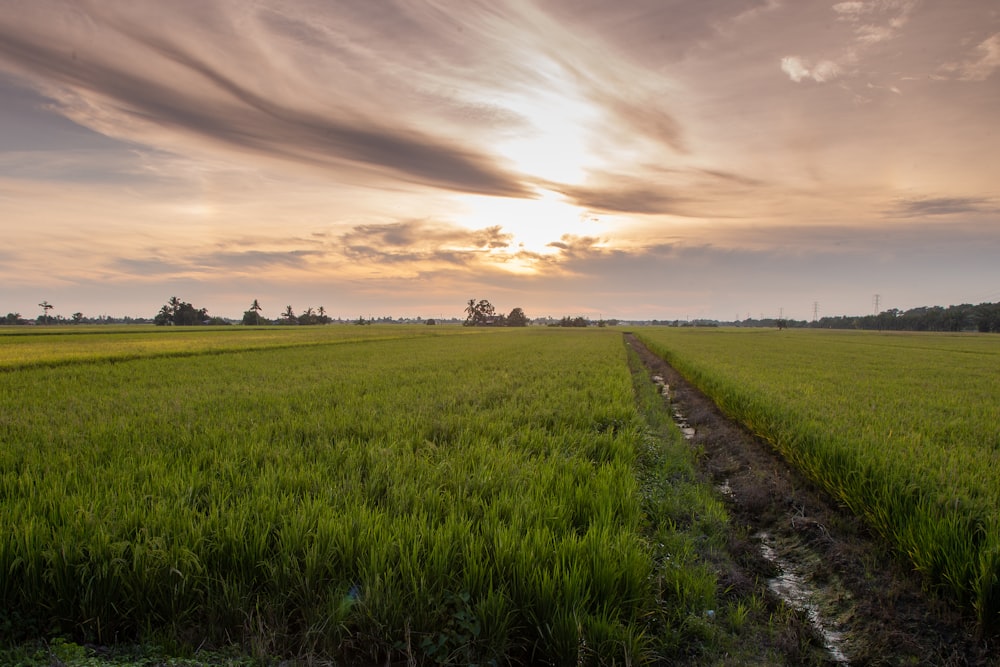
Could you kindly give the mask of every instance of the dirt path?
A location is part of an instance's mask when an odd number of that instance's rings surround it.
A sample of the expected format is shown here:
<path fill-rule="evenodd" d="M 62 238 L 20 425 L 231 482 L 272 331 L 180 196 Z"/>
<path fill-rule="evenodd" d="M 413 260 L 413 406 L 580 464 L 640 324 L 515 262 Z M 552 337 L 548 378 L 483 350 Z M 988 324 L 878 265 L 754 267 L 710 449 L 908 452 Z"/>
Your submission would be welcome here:
<path fill-rule="evenodd" d="M 857 665 L 1000 665 L 1000 647 L 994 641 L 977 641 L 973 623 L 947 603 L 921 591 L 920 577 L 892 555 L 884 541 L 870 533 L 861 522 L 787 464 L 770 446 L 723 416 L 711 400 L 687 383 L 674 369 L 643 346 L 634 336 L 626 333 L 626 341 L 640 356 L 652 374 L 668 385 L 671 407 L 679 421 L 686 422 L 690 443 L 704 452 L 699 461 L 700 470 L 725 495 L 735 531 L 729 549 L 742 570 L 723 574 L 723 586 L 763 586 L 808 616 L 829 650 L 830 662 Z"/>

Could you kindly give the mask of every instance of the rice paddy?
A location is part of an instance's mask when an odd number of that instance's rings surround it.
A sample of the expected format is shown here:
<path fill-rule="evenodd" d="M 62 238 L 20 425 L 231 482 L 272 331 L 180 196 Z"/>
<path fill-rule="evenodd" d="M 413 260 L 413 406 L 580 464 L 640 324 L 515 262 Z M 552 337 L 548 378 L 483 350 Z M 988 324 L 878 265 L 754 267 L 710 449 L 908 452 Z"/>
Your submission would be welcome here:
<path fill-rule="evenodd" d="M 0 330 L 0 520 L 7 529 L 0 539 L 0 638 L 7 647 L 41 636 L 68 656 L 85 643 L 228 647 L 255 659 L 382 663 L 403 660 L 435 664 L 712 662 L 739 645 L 748 613 L 768 617 L 759 600 L 730 598 L 720 589 L 712 562 L 726 547 L 728 520 L 718 495 L 696 479 L 692 452 L 617 331 L 396 326 L 169 328 Z M 1000 602 L 1000 483 L 995 473 L 1000 445 L 1000 347 L 994 337 L 645 328 L 636 333 L 736 418 L 760 435 L 892 542 L 933 585 L 969 606 L 985 627 L 996 621 Z M 779 657 L 750 647 L 748 654 L 769 662 Z"/>
<path fill-rule="evenodd" d="M 986 335 L 946 335 L 754 330 L 662 329 L 638 331 L 641 338 L 712 398 L 726 412 L 772 443 L 778 450 L 894 544 L 925 577 L 927 582 L 968 605 L 984 628 L 995 626 L 1000 616 L 1000 433 L 1000 339 Z"/>
<path fill-rule="evenodd" d="M 42 635 L 103 644 L 160 637 L 179 644 L 237 644 L 258 656 L 310 656 L 375 661 L 406 657 L 436 663 L 541 662 L 569 664 L 592 660 L 635 662 L 693 653 L 714 630 L 705 613 L 718 607 L 714 575 L 697 559 L 711 529 L 719 543 L 726 518 L 719 504 L 693 480 L 691 456 L 680 439 L 656 440 L 639 408 L 621 334 L 610 331 L 476 331 L 457 328 L 323 327 L 300 331 L 271 329 L 13 334 L 0 337 L 0 518 L 6 529 L 0 540 L 0 618 L 8 642 Z"/>

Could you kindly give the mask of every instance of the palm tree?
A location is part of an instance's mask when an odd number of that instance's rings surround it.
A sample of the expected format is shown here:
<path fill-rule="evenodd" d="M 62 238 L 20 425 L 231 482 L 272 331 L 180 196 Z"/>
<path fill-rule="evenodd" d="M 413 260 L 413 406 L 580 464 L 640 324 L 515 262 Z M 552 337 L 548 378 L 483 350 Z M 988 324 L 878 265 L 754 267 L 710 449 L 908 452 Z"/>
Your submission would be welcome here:
<path fill-rule="evenodd" d="M 466 324 L 468 325 L 473 323 L 477 320 L 476 316 L 478 312 L 477 307 L 477 303 L 475 299 L 469 299 L 465 311 L 467 314 Z"/>
<path fill-rule="evenodd" d="M 294 312 L 291 305 L 287 305 L 285 310 L 282 314 L 282 317 L 286 318 L 287 322 L 291 323 L 295 318 Z"/>
<path fill-rule="evenodd" d="M 250 308 L 251 311 L 255 312 L 256 324 L 259 325 L 260 323 L 260 312 L 262 309 L 257 299 L 254 299 L 252 304 Z"/>
<path fill-rule="evenodd" d="M 54 306 L 50 304 L 46 300 L 38 304 L 39 306 L 43 308 L 44 320 L 47 324 L 50 320 L 48 315 L 48 311 L 52 309 Z"/>
<path fill-rule="evenodd" d="M 178 297 L 172 296 L 168 301 L 168 311 L 172 320 L 180 310 L 183 303 Z"/>

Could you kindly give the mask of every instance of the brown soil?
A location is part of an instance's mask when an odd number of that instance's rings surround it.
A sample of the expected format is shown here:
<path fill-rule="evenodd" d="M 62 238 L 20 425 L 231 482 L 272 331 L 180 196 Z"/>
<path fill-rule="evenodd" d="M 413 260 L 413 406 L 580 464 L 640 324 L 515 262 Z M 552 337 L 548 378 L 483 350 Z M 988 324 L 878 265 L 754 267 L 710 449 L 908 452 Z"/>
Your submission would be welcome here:
<path fill-rule="evenodd" d="M 769 445 L 723 415 L 714 403 L 628 333 L 625 342 L 638 353 L 652 375 L 660 375 L 669 386 L 670 408 L 695 430 L 688 440 L 698 451 L 699 470 L 715 485 L 726 500 L 734 529 L 729 549 L 735 567 L 721 575 L 723 588 L 749 593 L 766 587 L 768 596 L 776 596 L 784 569 L 796 572 L 796 582 L 811 591 L 811 604 L 824 630 L 817 629 L 818 636 L 830 632 L 825 643 L 835 645 L 829 661 L 863 665 L 1000 665 L 1000 641 L 978 637 L 974 622 L 948 602 L 923 589 L 919 575 L 893 554 L 885 541 L 870 532 L 862 522 L 783 460 Z"/>

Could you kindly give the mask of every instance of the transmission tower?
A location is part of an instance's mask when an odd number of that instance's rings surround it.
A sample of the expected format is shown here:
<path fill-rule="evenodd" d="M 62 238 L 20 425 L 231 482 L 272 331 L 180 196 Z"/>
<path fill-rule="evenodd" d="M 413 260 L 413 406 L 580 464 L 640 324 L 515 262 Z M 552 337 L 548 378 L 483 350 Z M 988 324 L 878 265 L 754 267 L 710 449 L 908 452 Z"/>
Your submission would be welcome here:
<path fill-rule="evenodd" d="M 874 315 L 878 315 L 880 311 L 880 305 L 881 295 L 876 293 L 873 297 L 873 301 Z"/>
<path fill-rule="evenodd" d="M 818 319 L 819 305 L 818 301 L 814 301 L 813 306 L 813 322 L 816 322 Z"/>

